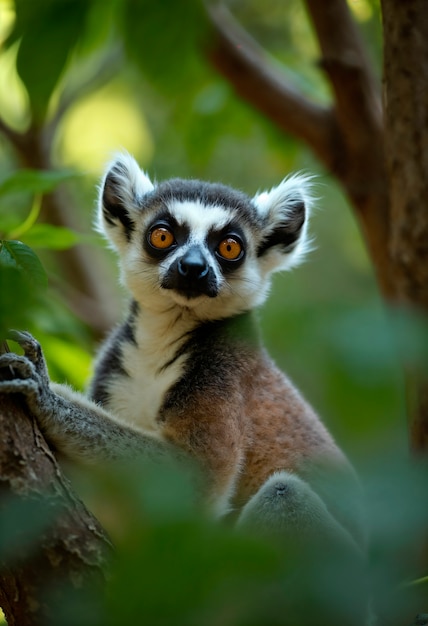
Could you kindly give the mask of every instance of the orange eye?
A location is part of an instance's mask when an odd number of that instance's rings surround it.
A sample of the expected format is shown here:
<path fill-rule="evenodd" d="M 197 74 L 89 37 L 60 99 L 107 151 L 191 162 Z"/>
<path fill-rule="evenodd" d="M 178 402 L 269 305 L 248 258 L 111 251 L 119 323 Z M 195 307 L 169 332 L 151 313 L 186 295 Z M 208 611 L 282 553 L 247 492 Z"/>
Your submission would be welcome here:
<path fill-rule="evenodd" d="M 232 237 L 227 237 L 219 244 L 218 248 L 218 252 L 221 257 L 227 260 L 235 260 L 241 255 L 242 249 L 242 244 L 236 239 Z"/>
<path fill-rule="evenodd" d="M 162 250 L 166 249 L 173 245 L 175 241 L 174 236 L 171 231 L 164 227 L 156 227 L 150 234 L 150 243 L 154 248 Z"/>

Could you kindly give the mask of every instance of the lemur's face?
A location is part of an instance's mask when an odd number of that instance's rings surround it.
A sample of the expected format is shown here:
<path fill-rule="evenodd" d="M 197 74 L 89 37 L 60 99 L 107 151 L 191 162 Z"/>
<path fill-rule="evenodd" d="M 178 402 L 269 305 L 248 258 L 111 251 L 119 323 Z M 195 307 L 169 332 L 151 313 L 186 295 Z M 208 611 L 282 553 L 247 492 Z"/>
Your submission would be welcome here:
<path fill-rule="evenodd" d="M 140 305 L 160 311 L 175 305 L 192 310 L 200 319 L 216 319 L 233 315 L 252 308 L 265 300 L 269 286 L 269 275 L 275 270 L 290 267 L 301 257 L 306 245 L 306 219 L 308 198 L 307 179 L 295 177 L 283 182 L 280 186 L 251 200 L 246 195 L 225 186 L 192 180 L 173 179 L 154 186 L 129 155 L 120 155 L 108 170 L 102 186 L 99 217 L 101 228 L 120 254 L 122 279 Z"/>

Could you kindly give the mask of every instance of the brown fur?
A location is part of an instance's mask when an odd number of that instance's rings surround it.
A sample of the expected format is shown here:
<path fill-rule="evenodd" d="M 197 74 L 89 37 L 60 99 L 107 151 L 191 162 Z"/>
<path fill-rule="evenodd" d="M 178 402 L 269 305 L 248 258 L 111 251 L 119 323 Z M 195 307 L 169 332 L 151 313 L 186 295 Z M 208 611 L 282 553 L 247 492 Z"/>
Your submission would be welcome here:
<path fill-rule="evenodd" d="M 215 498 L 235 487 L 232 502 L 234 508 L 240 509 L 275 471 L 286 470 L 297 474 L 306 466 L 324 458 L 333 461 L 340 461 L 346 464 L 346 460 L 313 410 L 264 352 L 255 351 L 246 355 L 245 368 L 235 376 L 233 384 L 226 385 L 226 389 L 196 389 L 192 398 L 188 398 L 186 410 L 181 413 L 171 410 L 163 416 L 163 436 L 198 459 L 207 471 Z"/>

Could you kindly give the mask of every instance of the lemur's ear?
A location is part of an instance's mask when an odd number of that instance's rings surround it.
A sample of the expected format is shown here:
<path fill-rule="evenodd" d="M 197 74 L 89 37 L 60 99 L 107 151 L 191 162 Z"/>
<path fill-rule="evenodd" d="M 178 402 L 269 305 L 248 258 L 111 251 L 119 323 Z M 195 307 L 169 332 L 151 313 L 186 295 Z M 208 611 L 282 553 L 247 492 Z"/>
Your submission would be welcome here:
<path fill-rule="evenodd" d="M 122 153 L 117 156 L 108 167 L 101 184 L 100 192 L 97 228 L 108 238 L 115 247 L 119 247 L 130 240 L 135 226 L 135 220 L 140 213 L 140 203 L 143 196 L 153 190 L 154 186 L 147 175 L 141 170 L 133 157 L 126 153 Z"/>
<path fill-rule="evenodd" d="M 267 271 L 273 271 L 290 268 L 298 264 L 303 258 L 310 246 L 310 241 L 307 234 L 307 221 L 312 202 L 311 185 L 311 177 L 300 175 L 294 175 L 282 181 L 277 187 L 267 192 L 259 193 L 253 198 L 253 202 L 262 221 L 262 237 L 257 250 L 257 255 Z"/>

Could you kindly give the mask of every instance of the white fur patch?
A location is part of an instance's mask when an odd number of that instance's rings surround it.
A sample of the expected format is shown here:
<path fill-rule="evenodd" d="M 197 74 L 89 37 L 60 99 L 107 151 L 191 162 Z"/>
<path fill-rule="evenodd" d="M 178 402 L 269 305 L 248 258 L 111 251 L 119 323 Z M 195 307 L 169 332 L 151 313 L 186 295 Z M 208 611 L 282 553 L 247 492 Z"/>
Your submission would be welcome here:
<path fill-rule="evenodd" d="M 295 205 L 303 202 L 305 207 L 305 219 L 296 246 L 289 252 L 285 253 L 274 248 L 266 253 L 261 261 L 265 272 L 272 272 L 291 269 L 300 264 L 311 249 L 312 243 L 307 233 L 308 225 L 308 219 L 314 203 L 313 186 L 313 176 L 302 174 L 293 174 L 286 178 L 277 186 L 268 191 L 258 193 L 253 199 L 254 204 L 260 216 L 268 219 L 273 231 L 278 223 L 287 219 Z"/>
<path fill-rule="evenodd" d="M 278 186 L 272 188 L 271 190 L 258 193 L 253 199 L 254 205 L 261 216 L 265 216 L 269 213 L 273 216 L 287 207 L 299 202 L 304 202 L 307 213 L 309 213 L 313 203 L 313 184 L 314 176 L 303 174 L 293 174 L 283 179 Z"/>
<path fill-rule="evenodd" d="M 181 377 L 186 359 L 185 355 L 181 356 L 165 370 L 159 371 L 161 367 L 171 360 L 186 338 L 185 334 L 189 329 L 188 323 L 177 320 L 177 310 L 161 314 L 151 313 L 143 310 L 138 314 L 135 336 L 138 346 L 127 342 L 122 344 L 123 363 L 128 376 L 119 375 L 109 385 L 110 399 L 108 405 L 109 410 L 122 420 L 151 432 L 157 432 L 156 418 L 168 389 Z"/>
<path fill-rule="evenodd" d="M 115 229 L 114 233 L 109 225 L 105 221 L 103 214 L 103 195 L 106 179 L 114 169 L 114 176 L 118 183 L 116 187 L 118 200 L 126 209 L 129 213 L 131 217 L 138 217 L 139 211 L 138 201 L 146 194 L 150 192 L 154 189 L 154 185 L 147 174 L 140 168 L 134 158 L 125 151 L 116 155 L 114 159 L 107 166 L 106 171 L 99 188 L 98 208 L 95 226 L 96 231 L 104 236 L 112 243 L 114 248 L 119 248 L 123 238 L 122 228 Z"/>
<path fill-rule="evenodd" d="M 229 223 L 233 217 L 233 213 L 220 205 L 207 205 L 203 204 L 199 201 L 174 201 L 169 203 L 169 210 L 179 224 L 189 226 L 192 237 L 196 240 L 203 240 L 210 229 L 214 228 L 220 230 Z"/>

